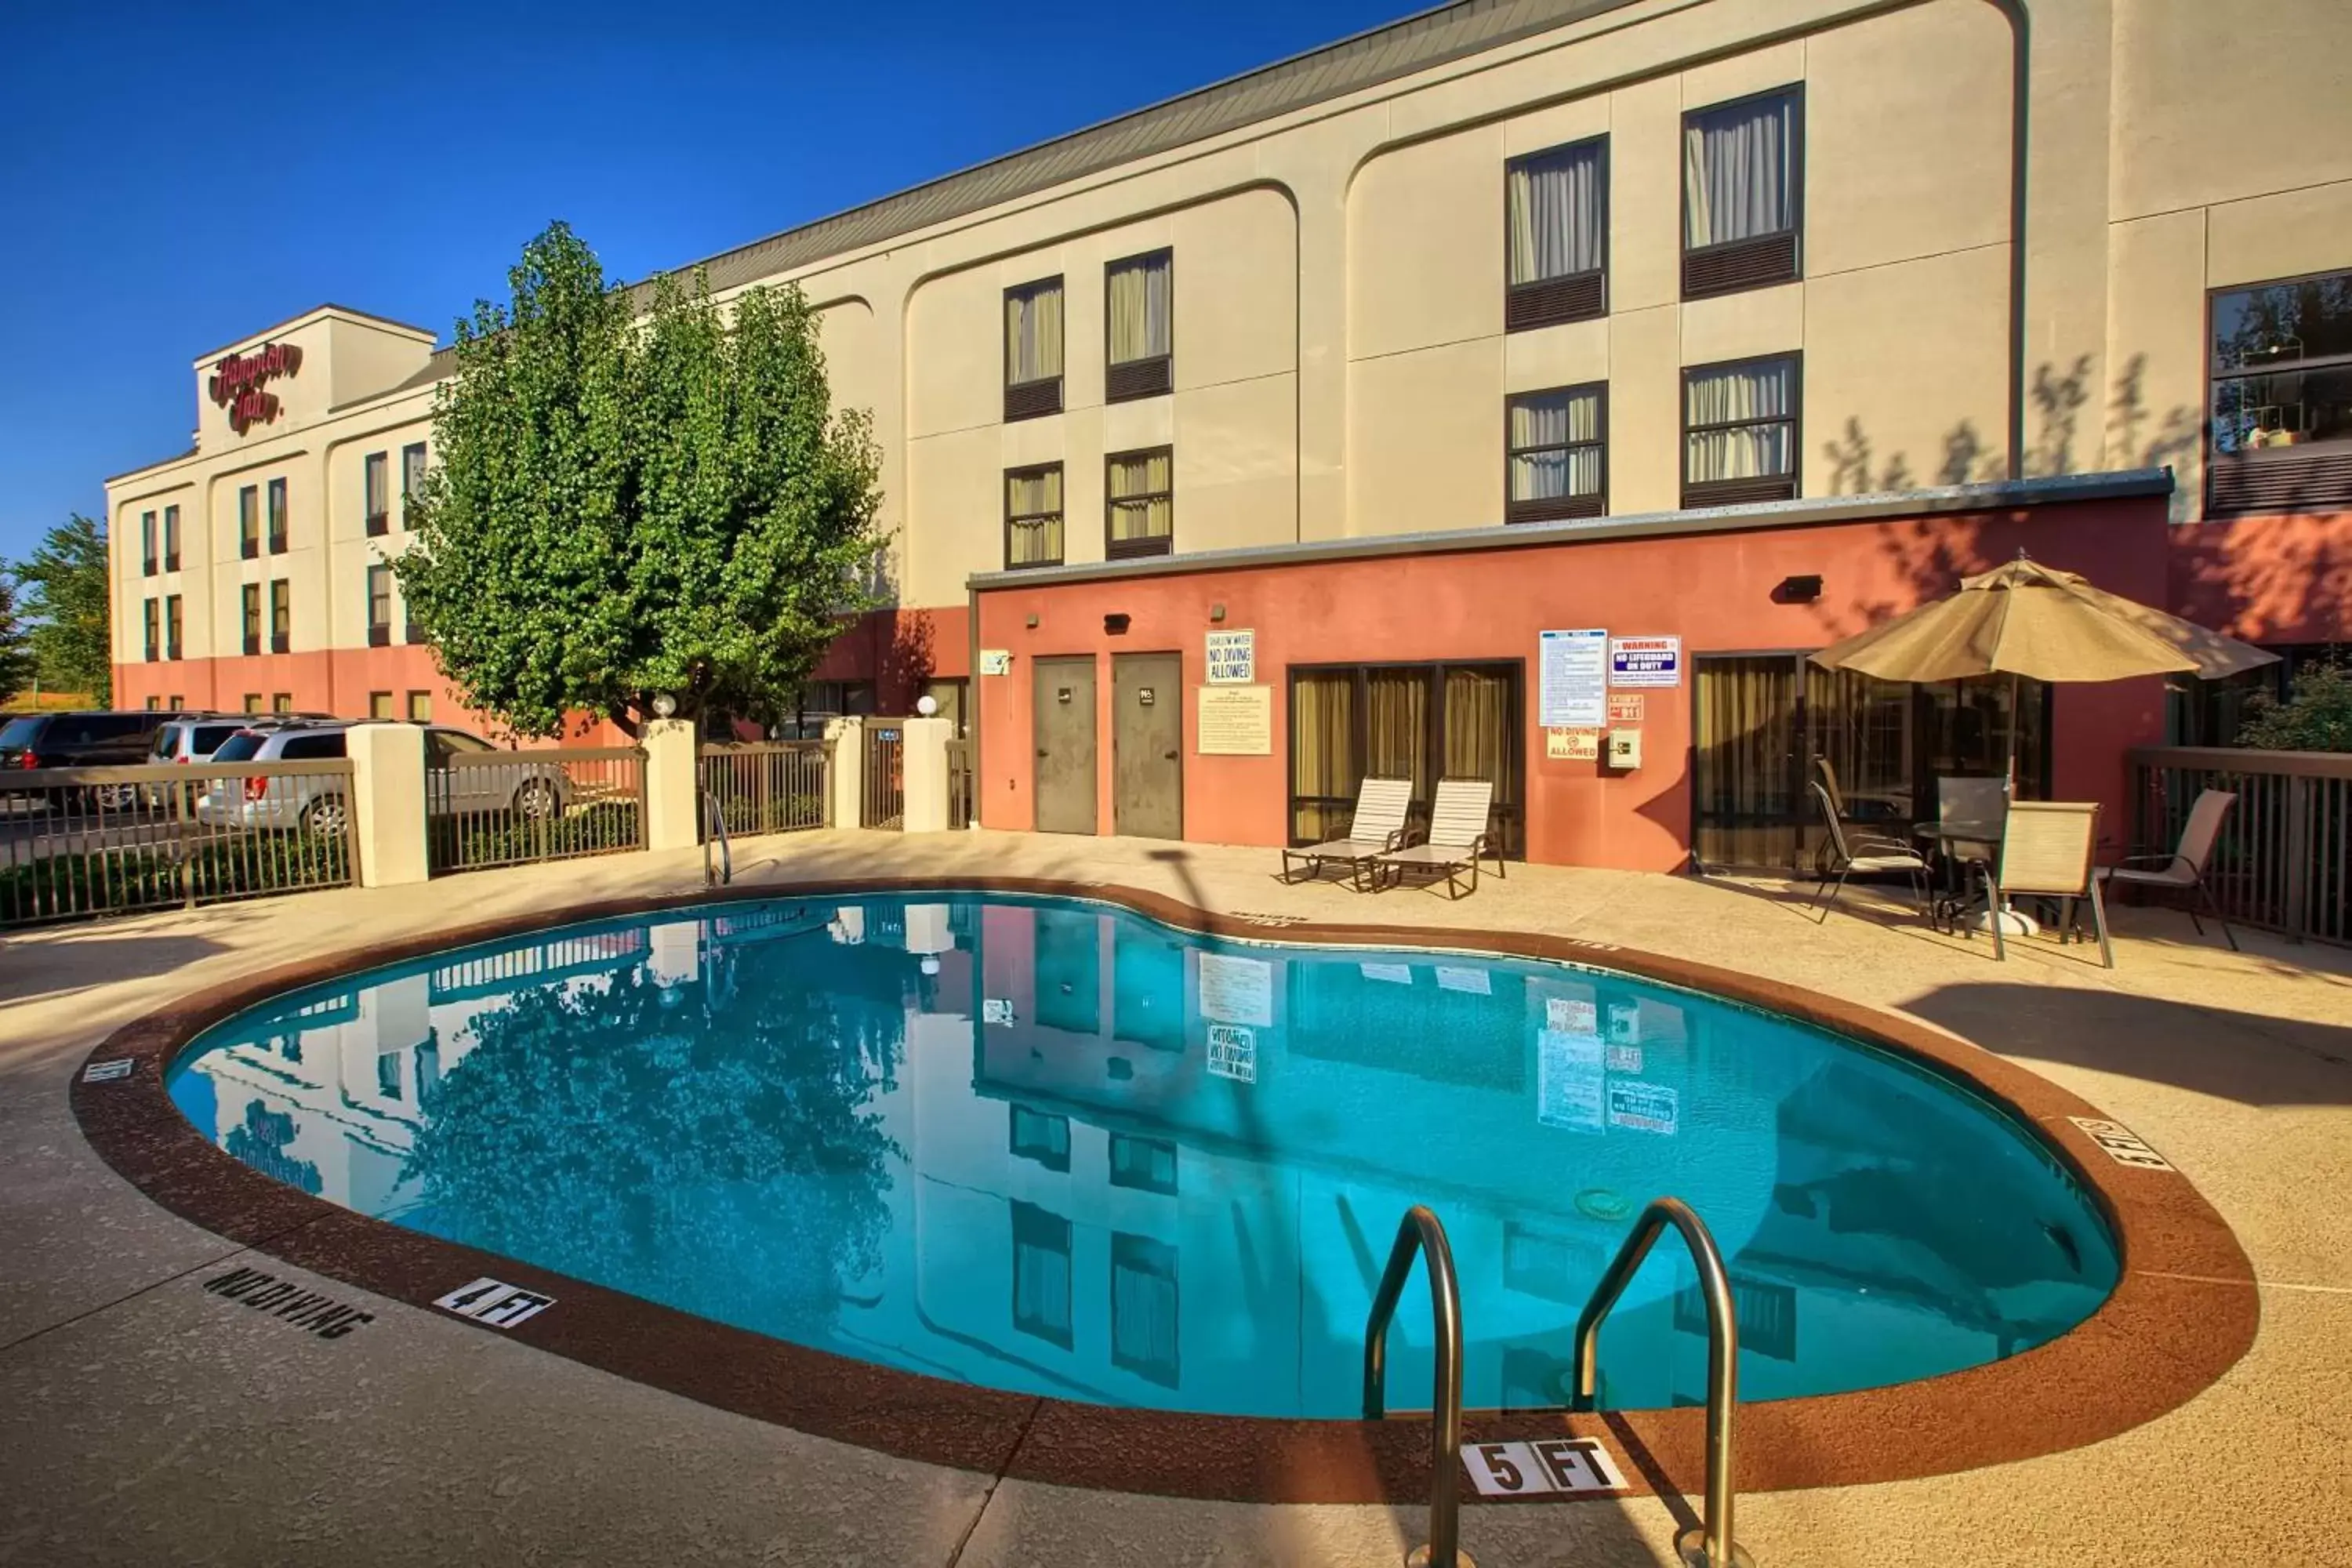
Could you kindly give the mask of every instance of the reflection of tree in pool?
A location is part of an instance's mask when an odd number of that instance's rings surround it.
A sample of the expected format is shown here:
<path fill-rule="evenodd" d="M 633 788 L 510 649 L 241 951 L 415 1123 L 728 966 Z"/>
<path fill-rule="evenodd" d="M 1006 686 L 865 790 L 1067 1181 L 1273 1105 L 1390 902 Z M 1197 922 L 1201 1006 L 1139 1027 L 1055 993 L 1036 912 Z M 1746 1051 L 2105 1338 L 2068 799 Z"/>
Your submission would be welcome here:
<path fill-rule="evenodd" d="M 268 1110 L 258 1100 L 248 1102 L 243 1122 L 230 1130 L 224 1142 L 227 1153 L 276 1180 L 314 1195 L 322 1190 L 321 1175 L 316 1163 L 294 1158 L 285 1151 L 297 1133 L 293 1116 L 285 1112 Z"/>
<path fill-rule="evenodd" d="M 892 1083 L 902 1028 L 899 952 L 800 943 L 712 955 L 698 980 L 665 990 L 638 967 L 601 988 L 534 988 L 472 1021 L 478 1045 L 427 1096 L 406 1176 L 422 1180 L 426 1209 L 410 1221 L 444 1235 L 706 1314 L 780 1331 L 821 1331 L 843 1288 L 878 1266 L 889 1160 L 901 1157 L 868 1101 Z"/>

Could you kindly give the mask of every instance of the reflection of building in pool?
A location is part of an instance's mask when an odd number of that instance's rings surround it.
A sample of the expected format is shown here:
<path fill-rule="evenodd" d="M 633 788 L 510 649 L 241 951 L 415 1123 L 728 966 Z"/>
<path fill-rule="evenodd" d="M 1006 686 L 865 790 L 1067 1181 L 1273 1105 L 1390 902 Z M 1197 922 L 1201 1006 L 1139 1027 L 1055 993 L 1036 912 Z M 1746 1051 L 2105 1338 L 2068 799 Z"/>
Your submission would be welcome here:
<path fill-rule="evenodd" d="M 647 932 L 634 929 L 562 937 L 527 946 L 461 952 L 428 968 L 409 968 L 368 987 L 248 1016 L 238 1037 L 194 1058 L 188 1070 L 209 1083 L 213 1115 L 198 1126 L 235 1156 L 271 1175 L 362 1213 L 384 1213 L 408 1201 L 400 1175 L 426 1099 L 475 1046 L 473 1020 L 533 985 L 596 986 L 646 960 Z M 184 1110 L 196 1110 L 196 1098 L 183 1090 L 176 1097 Z"/>

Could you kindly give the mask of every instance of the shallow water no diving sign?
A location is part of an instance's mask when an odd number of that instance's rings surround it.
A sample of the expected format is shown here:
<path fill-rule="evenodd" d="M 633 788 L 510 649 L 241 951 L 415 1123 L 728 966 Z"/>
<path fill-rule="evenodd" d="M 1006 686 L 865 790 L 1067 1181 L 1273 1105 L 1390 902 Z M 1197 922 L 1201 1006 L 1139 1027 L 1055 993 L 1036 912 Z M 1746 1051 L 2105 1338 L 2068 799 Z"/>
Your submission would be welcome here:
<path fill-rule="evenodd" d="M 2176 1169 L 2151 1147 L 2123 1125 L 2110 1121 L 2075 1116 L 2068 1119 L 2118 1163 L 2147 1170 L 2169 1172 Z"/>
<path fill-rule="evenodd" d="M 435 1306 L 502 1330 L 510 1329 L 552 1305 L 555 1298 L 489 1279 L 478 1279 L 435 1300 Z"/>
<path fill-rule="evenodd" d="M 1628 1489 L 1626 1480 L 1607 1450 L 1597 1438 L 1558 1438 L 1531 1441 L 1462 1445 L 1460 1457 L 1479 1496 L 1488 1498 L 1530 1497 L 1617 1492 Z"/>

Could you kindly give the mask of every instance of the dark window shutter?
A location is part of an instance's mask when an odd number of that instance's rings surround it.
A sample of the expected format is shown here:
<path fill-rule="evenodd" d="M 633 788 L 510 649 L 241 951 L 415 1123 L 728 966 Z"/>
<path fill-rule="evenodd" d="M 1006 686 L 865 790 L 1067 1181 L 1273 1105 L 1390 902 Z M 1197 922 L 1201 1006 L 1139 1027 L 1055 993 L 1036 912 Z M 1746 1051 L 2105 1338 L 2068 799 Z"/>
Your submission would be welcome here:
<path fill-rule="evenodd" d="M 1794 280 L 1799 277 L 1797 234 L 1793 230 L 1684 251 L 1682 262 L 1682 291 L 1685 299 L 1701 298 Z"/>
<path fill-rule="evenodd" d="M 1172 390 L 1171 362 L 1170 356 L 1161 356 L 1109 365 L 1107 372 L 1106 396 L 1108 401 L 1118 402 L 1167 395 Z"/>
<path fill-rule="evenodd" d="M 2340 509 L 2352 505 L 2352 443 L 2332 443 L 2319 447 L 2270 448 L 2241 455 L 2217 455 L 2211 461 L 2208 478 L 2207 511 L 2214 515 L 2279 513 Z"/>
<path fill-rule="evenodd" d="M 1062 380 L 1058 376 L 1049 379 L 1007 386 L 1004 395 L 1004 418 L 1009 421 L 1059 413 L 1062 409 Z"/>
<path fill-rule="evenodd" d="M 1605 312 L 1605 273 L 1593 271 L 1508 287 L 1506 302 L 1506 331 L 1519 331 L 1600 316 Z"/>

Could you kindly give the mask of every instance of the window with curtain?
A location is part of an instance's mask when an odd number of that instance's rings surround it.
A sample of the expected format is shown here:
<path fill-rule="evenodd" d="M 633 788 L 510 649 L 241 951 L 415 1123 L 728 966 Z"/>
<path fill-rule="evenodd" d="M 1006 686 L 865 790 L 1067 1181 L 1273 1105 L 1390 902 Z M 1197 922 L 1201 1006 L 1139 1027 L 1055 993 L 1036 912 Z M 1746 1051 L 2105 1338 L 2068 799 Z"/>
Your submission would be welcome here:
<path fill-rule="evenodd" d="M 288 481 L 282 479 L 270 479 L 268 484 L 268 509 L 269 552 L 274 554 L 286 552 L 289 546 Z"/>
<path fill-rule="evenodd" d="M 1181 1382 L 1178 1296 L 1178 1250 L 1159 1241 L 1124 1233 L 1113 1233 L 1110 1253 L 1111 1358 L 1114 1364 L 1162 1386 L 1175 1389 Z"/>
<path fill-rule="evenodd" d="M 1365 776 L 1411 779 L 1418 820 L 1423 820 L 1441 778 L 1485 778 L 1495 785 L 1495 833 L 1509 857 L 1523 853 L 1521 699 L 1523 670 L 1518 663 L 1298 667 L 1291 669 L 1292 819 L 1294 842 L 1312 844 L 1344 836 L 1350 825 L 1358 788 Z"/>
<path fill-rule="evenodd" d="M 1107 350 L 1106 399 L 1112 402 L 1168 394 L 1172 388 L 1172 252 L 1166 250 L 1109 263 L 1106 270 Z"/>
<path fill-rule="evenodd" d="M 368 616 L 369 644 L 380 647 L 389 644 L 392 626 L 393 571 L 388 565 L 375 564 L 367 568 Z"/>
<path fill-rule="evenodd" d="M 1796 355 L 1686 369 L 1684 377 L 1685 468 L 1682 503 L 1686 506 L 1742 503 L 1794 498 L 1798 492 L 1797 468 L 1800 363 Z"/>
<path fill-rule="evenodd" d="M 1507 400 L 1507 522 L 1520 522 L 1602 515 L 1606 511 L 1605 423 L 1605 386 L 1599 384 L 1516 395 Z"/>
<path fill-rule="evenodd" d="M 1107 556 L 1112 559 L 1170 553 L 1172 548 L 1172 448 L 1165 447 L 1113 455 L 1107 459 Z"/>
<path fill-rule="evenodd" d="M 1798 237 L 1801 178 L 1800 90 L 1788 89 L 1689 113 L 1684 117 L 1684 231 L 1683 292 L 1686 298 L 1729 292 L 1792 279 L 1800 276 Z"/>
<path fill-rule="evenodd" d="M 168 659 L 178 660 L 184 657 L 184 595 L 175 594 L 167 596 L 165 605 L 166 655 Z"/>
<path fill-rule="evenodd" d="M 371 536 L 384 535 L 389 530 L 388 454 L 382 452 L 365 454 L 363 460 L 363 510 L 365 533 Z"/>
<path fill-rule="evenodd" d="M 1607 140 L 1604 136 L 1512 160 L 1506 165 L 1507 330 L 1517 331 L 1598 315 L 1604 312 L 1607 237 Z"/>
<path fill-rule="evenodd" d="M 1056 277 L 1005 291 L 1005 418 L 1009 420 L 1060 412 L 1065 354 L 1064 304 L 1062 279 Z"/>
<path fill-rule="evenodd" d="M 151 597 L 143 601 L 143 658 L 146 662 L 155 662 L 160 658 L 160 600 Z"/>
<path fill-rule="evenodd" d="M 2207 510 L 2217 516 L 2339 509 L 2352 504 L 2352 272 L 2338 272 L 2215 291 L 2210 295 L 2210 424 L 2211 451 L 2207 474 Z"/>
<path fill-rule="evenodd" d="M 158 570 L 158 554 L 157 517 L 154 511 L 142 512 L 141 523 L 142 575 L 154 575 Z"/>
<path fill-rule="evenodd" d="M 1363 772 L 1355 744 L 1357 671 L 1348 668 L 1297 670 L 1292 675 L 1290 733 L 1293 744 L 1292 789 L 1292 836 L 1298 844 L 1322 843 L 1346 836 Z"/>
<path fill-rule="evenodd" d="M 270 583 L 271 637 L 272 651 L 278 653 L 290 651 L 290 580 L 278 579 Z"/>
<path fill-rule="evenodd" d="M 252 559 L 259 554 L 259 492 L 257 486 L 244 486 L 238 491 L 238 514 L 240 553 L 242 558 Z"/>
<path fill-rule="evenodd" d="M 1068 1220 L 1035 1205 L 1011 1201 L 1013 1290 L 1013 1327 L 1019 1331 L 1067 1349 L 1072 1345 L 1071 1286 L 1072 1226 Z"/>
<path fill-rule="evenodd" d="M 1064 554 L 1063 468 L 1060 463 L 1007 471 L 1006 477 L 1006 539 L 1005 563 L 1008 569 L 1060 564 Z"/>
<path fill-rule="evenodd" d="M 163 539 L 164 570 L 173 571 L 180 569 L 182 562 L 181 526 L 181 508 L 175 504 L 165 507 L 163 512 Z"/>
<path fill-rule="evenodd" d="M 247 655 L 258 655 L 261 651 L 263 629 L 261 587 L 257 584 L 243 584 L 241 592 L 242 634 L 244 652 Z"/>

